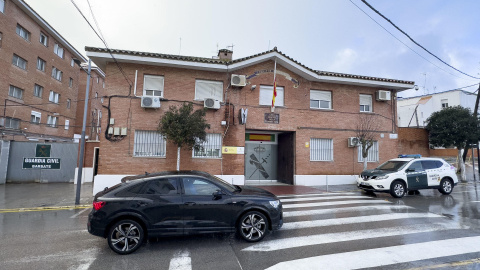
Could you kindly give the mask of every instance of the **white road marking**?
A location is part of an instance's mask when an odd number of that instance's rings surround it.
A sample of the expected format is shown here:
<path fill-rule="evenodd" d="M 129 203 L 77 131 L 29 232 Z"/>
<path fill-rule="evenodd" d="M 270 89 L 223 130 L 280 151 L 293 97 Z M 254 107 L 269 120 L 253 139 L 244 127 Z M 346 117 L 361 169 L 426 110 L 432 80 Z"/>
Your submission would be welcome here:
<path fill-rule="evenodd" d="M 371 197 L 363 196 L 326 196 L 324 197 L 309 197 L 299 198 L 283 199 L 279 200 L 283 203 L 288 202 L 306 201 L 325 200 L 343 199 L 347 199 L 351 198 L 354 199 L 365 198 L 369 198 Z"/>
<path fill-rule="evenodd" d="M 372 199 L 367 199 L 363 200 L 356 200 L 344 201 L 324 202 L 312 203 L 294 204 L 290 204 L 282 205 L 283 209 L 300 208 L 308 207 L 329 206 L 343 205 L 354 204 L 391 204 L 391 202 L 382 200 Z"/>
<path fill-rule="evenodd" d="M 356 194 L 358 193 L 349 192 L 346 192 L 342 193 L 326 193 L 310 194 L 292 195 L 286 195 L 276 196 L 279 198 L 299 197 L 304 197 L 319 196 L 323 196 L 340 195 L 347 195 Z"/>
<path fill-rule="evenodd" d="M 244 249 L 241 251 L 266 251 L 264 252 L 307 246 L 341 242 L 356 240 L 376 238 L 409 234 L 430 232 L 454 229 L 461 229 L 461 227 L 457 225 L 451 226 L 439 223 L 428 224 L 420 224 L 414 225 L 383 228 L 367 230 L 352 231 L 348 232 L 313 235 L 298 237 L 294 237 L 268 241 L 264 241 Z"/>
<path fill-rule="evenodd" d="M 192 269 L 190 253 L 188 250 L 183 250 L 176 252 L 170 261 L 169 270 L 190 270 Z"/>
<path fill-rule="evenodd" d="M 458 238 L 420 243 L 364 250 L 326 255 L 281 262 L 267 269 L 272 270 L 297 269 L 295 270 L 310 269 L 318 269 L 319 265 L 323 269 L 333 269 L 337 270 L 346 269 L 356 269 L 373 267 L 377 267 L 414 261 L 430 259 L 471 253 L 480 252 L 480 236 L 470 237 Z"/>
<path fill-rule="evenodd" d="M 69 218 L 75 218 L 81 214 L 88 210 L 90 210 L 93 208 L 87 208 L 82 210 L 76 214 L 73 215 Z"/>
<path fill-rule="evenodd" d="M 297 211 L 283 212 L 283 217 L 305 216 L 309 215 L 330 214 L 342 213 L 359 211 L 378 210 L 394 210 L 392 211 L 399 210 L 410 209 L 414 207 L 403 205 L 385 205 L 373 206 L 367 205 L 369 206 L 361 206 L 349 207 L 329 209 L 319 209 L 313 210 Z"/>
<path fill-rule="evenodd" d="M 357 223 L 372 222 L 394 220 L 400 219 L 423 218 L 446 218 L 443 216 L 430 213 L 390 213 L 388 214 L 365 216 L 354 217 L 340 218 L 321 220 L 290 222 L 285 223 L 281 229 L 282 230 L 300 229 L 305 228 L 320 227 L 337 225 L 352 224 Z"/>

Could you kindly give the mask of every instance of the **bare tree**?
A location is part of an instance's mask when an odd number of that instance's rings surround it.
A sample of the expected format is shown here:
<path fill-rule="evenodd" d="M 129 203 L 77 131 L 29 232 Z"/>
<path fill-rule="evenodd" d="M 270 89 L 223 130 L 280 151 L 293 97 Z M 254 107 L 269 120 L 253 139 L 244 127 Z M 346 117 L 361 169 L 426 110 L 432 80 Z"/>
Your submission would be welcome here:
<path fill-rule="evenodd" d="M 357 123 L 356 128 L 356 136 L 358 139 L 358 146 L 361 146 L 361 152 L 364 164 L 363 169 L 366 170 L 367 168 L 367 161 L 369 149 L 373 146 L 378 134 L 377 134 L 381 124 L 377 120 L 375 114 L 359 114 Z"/>

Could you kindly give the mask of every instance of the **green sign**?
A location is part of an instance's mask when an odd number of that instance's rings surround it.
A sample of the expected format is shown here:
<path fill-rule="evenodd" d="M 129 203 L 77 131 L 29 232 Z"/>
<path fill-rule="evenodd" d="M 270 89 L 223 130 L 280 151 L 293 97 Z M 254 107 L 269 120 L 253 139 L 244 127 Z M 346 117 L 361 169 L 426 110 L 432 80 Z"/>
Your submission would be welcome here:
<path fill-rule="evenodd" d="M 48 158 L 36 157 L 34 158 L 24 158 L 23 163 L 23 169 L 60 169 L 60 158 Z"/>
<path fill-rule="evenodd" d="M 51 149 L 51 145 L 43 144 L 37 144 L 36 147 L 36 157 L 50 157 Z"/>

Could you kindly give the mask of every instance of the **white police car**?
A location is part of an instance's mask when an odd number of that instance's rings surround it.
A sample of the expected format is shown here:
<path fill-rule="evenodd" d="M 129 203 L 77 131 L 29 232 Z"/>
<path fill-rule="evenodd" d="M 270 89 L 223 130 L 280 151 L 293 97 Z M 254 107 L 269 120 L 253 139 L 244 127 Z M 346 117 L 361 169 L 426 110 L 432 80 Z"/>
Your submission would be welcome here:
<path fill-rule="evenodd" d="M 456 174 L 455 168 L 440 158 L 395 158 L 384 163 L 375 169 L 363 171 L 357 180 L 357 187 L 368 192 L 389 192 L 394 198 L 400 198 L 404 196 L 407 191 L 416 191 L 422 189 L 437 189 L 443 194 L 450 194 L 458 181 Z"/>

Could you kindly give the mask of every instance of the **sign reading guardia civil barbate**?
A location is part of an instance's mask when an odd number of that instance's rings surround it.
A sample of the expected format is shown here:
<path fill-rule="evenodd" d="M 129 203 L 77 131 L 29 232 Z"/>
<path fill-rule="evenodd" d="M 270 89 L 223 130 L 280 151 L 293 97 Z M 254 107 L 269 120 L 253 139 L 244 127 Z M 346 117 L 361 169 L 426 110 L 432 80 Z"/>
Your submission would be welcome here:
<path fill-rule="evenodd" d="M 23 159 L 23 169 L 60 169 L 60 158 L 54 158 L 50 157 L 51 147 L 51 145 L 39 144 L 37 144 L 36 149 L 36 157 L 26 158 Z"/>

